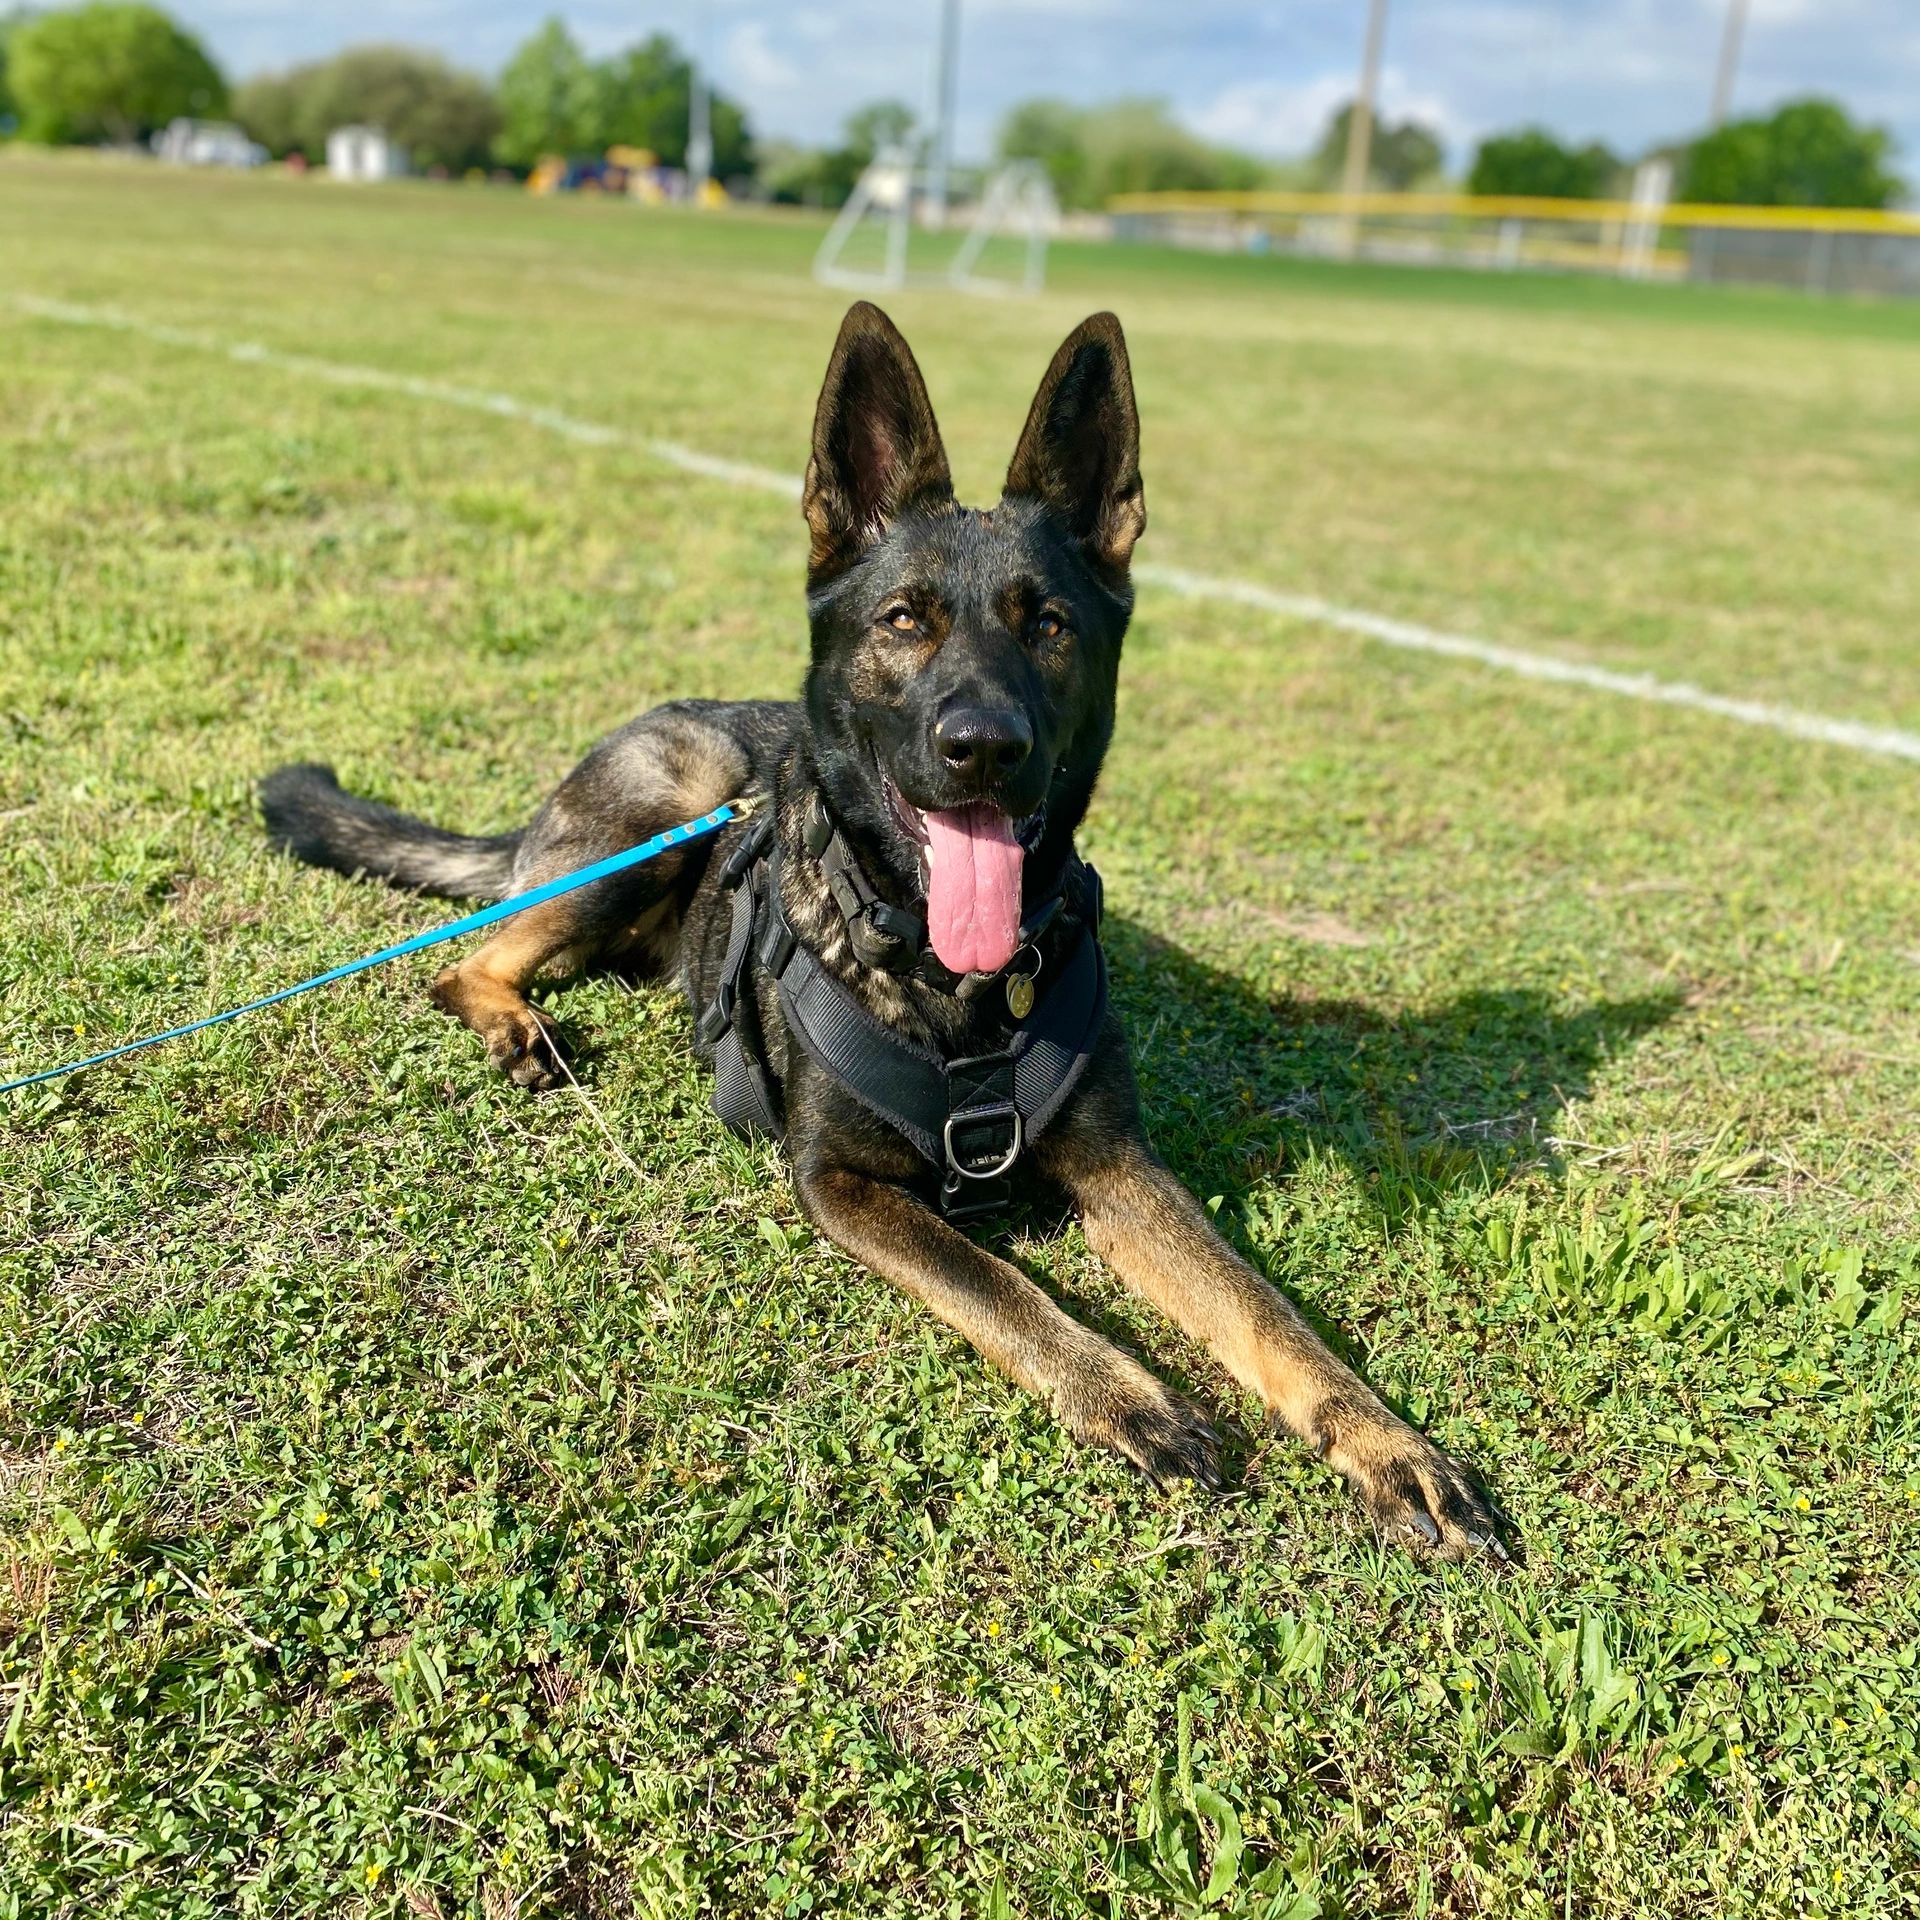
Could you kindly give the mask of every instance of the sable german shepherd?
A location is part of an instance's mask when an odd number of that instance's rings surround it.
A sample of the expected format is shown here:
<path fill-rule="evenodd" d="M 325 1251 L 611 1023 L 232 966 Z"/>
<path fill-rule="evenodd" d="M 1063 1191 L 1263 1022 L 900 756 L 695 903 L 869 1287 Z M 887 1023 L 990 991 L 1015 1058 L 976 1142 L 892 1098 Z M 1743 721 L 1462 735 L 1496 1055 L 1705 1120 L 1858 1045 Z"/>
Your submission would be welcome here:
<path fill-rule="evenodd" d="M 1130 555 L 1145 526 L 1135 401 L 1123 331 L 1110 313 L 1090 317 L 1063 342 L 1041 382 L 995 508 L 961 507 L 919 367 L 891 320 L 863 302 L 846 314 L 823 382 L 804 487 L 812 657 L 801 702 L 677 702 L 647 713 L 598 743 L 522 831 L 492 838 L 457 835 L 345 793 L 324 766 L 282 767 L 262 785 L 262 809 L 275 840 L 304 861 L 451 896 L 500 898 L 586 865 L 746 794 L 765 797 L 784 921 L 833 987 L 889 1033 L 947 1061 L 1008 1046 L 1017 995 L 966 987 L 999 981 L 1022 953 L 1043 982 L 1057 975 L 1097 910 L 1072 845 L 1109 746 L 1122 641 L 1131 614 Z M 1114 1014 L 1096 1009 L 1083 1070 L 1014 1175 L 1072 1203 L 1097 1254 L 1213 1354 L 1354 1489 L 1383 1533 L 1458 1558 L 1479 1549 L 1506 1558 L 1494 1510 L 1469 1473 L 1396 1416 L 1314 1333 L 1297 1310 L 1229 1247 L 1146 1141 L 1126 1041 Z M 927 1305 L 1085 1440 L 1114 1449 L 1152 1477 L 1218 1486 L 1218 1440 L 1204 1413 L 939 1214 L 931 1200 L 935 1170 L 899 1131 L 795 1044 L 773 983 L 757 966 L 747 976 L 801 1211 L 832 1242 Z M 434 1000 L 479 1033 L 497 1067 L 530 1090 L 554 1086 L 560 1073 L 555 1027 L 527 995 L 538 974 L 610 963 L 677 976 L 697 1013 L 713 1004 L 730 939 L 729 854 L 752 824 L 723 832 L 520 915 L 435 980 Z M 819 845 L 823 819 L 877 900 L 922 922 L 938 968 L 903 972 L 864 960 Z M 1055 900 L 1064 907 L 1035 930 L 1027 910 Z"/>

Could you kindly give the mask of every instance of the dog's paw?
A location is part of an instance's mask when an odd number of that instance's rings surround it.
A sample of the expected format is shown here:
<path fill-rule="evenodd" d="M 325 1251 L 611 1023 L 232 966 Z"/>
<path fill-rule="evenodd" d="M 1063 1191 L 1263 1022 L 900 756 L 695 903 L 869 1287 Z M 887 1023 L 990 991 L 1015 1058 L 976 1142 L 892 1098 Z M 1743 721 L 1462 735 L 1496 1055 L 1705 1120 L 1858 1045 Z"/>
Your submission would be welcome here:
<path fill-rule="evenodd" d="M 499 1015 L 488 1026 L 485 1037 L 489 1061 L 514 1083 L 530 1091 L 546 1091 L 563 1084 L 566 1077 L 561 1061 L 561 1045 L 558 1027 L 545 1015 L 531 1005 L 511 1013 Z"/>
<path fill-rule="evenodd" d="M 1513 1562 L 1503 1519 L 1467 1468 L 1441 1451 L 1415 1430 L 1383 1410 L 1370 1418 L 1341 1423 L 1339 1434 L 1322 1447 L 1326 1458 L 1340 1471 L 1368 1511 L 1382 1538 L 1444 1559 L 1461 1560 L 1484 1556 L 1500 1567 Z"/>
<path fill-rule="evenodd" d="M 1218 1436 L 1202 1410 L 1131 1361 L 1116 1355 L 1092 1363 L 1056 1396 L 1056 1411 L 1078 1439 L 1104 1446 L 1132 1463 L 1161 1489 L 1182 1478 L 1213 1492 L 1221 1486 Z"/>

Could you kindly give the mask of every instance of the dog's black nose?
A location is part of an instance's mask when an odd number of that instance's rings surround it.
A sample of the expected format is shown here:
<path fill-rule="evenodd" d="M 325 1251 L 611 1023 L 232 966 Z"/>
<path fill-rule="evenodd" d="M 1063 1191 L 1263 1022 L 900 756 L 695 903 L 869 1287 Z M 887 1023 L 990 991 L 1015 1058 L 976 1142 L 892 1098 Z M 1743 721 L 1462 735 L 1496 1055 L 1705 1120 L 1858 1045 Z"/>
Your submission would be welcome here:
<path fill-rule="evenodd" d="M 980 788 L 1016 772 L 1029 756 L 1033 745 L 1033 728 L 1026 715 L 1014 709 L 963 707 L 949 710 L 936 721 L 933 731 L 934 747 L 950 772 Z"/>

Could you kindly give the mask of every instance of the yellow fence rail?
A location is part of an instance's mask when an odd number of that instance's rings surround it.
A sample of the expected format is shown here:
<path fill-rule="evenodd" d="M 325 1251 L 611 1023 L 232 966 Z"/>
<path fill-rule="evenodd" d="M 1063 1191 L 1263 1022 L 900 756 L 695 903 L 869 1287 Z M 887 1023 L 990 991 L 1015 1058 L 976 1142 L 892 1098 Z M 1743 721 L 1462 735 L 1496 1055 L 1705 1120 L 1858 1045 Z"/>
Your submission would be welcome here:
<path fill-rule="evenodd" d="M 1589 225 L 1650 223 L 1673 228 L 1761 229 L 1822 233 L 1920 236 L 1920 213 L 1873 210 L 1677 203 L 1645 208 L 1629 201 L 1434 193 L 1371 192 L 1359 195 L 1255 190 L 1243 191 L 1129 193 L 1109 199 L 1106 210 L 1113 215 L 1220 215 L 1358 218 L 1404 217 L 1509 220 Z"/>

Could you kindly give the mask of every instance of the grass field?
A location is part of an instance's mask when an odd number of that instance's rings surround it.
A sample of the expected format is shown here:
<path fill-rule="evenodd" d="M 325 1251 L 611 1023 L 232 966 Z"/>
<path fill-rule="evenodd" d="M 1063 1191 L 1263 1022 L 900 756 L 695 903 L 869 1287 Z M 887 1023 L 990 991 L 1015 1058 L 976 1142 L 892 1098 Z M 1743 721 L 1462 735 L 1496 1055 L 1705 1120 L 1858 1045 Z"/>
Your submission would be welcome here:
<path fill-rule="evenodd" d="M 1114 968 L 1160 1145 L 1253 1259 L 1335 1328 L 1379 1388 L 1485 1473 L 1525 1534 L 1529 1565 L 1504 1579 L 1382 1552 L 1339 1487 L 1064 1235 L 1017 1229 L 1016 1259 L 1227 1417 L 1231 1491 L 1162 1495 L 1087 1453 L 933 1322 L 808 1236 L 775 1160 L 714 1122 L 671 995 L 593 981 L 556 996 L 586 1095 L 522 1096 L 423 997 L 431 958 L 0 1104 L 0 1915 L 1235 1915 L 1875 1915 L 1920 1911 L 1920 1223 L 1913 1155 L 1920 1082 L 1920 767 L 1574 687 L 1546 686 L 1147 586 L 1129 645 L 1118 743 L 1084 843 L 1108 879 Z M 20 1072 L 257 994 L 412 930 L 434 909 L 269 856 L 249 788 L 279 758 L 328 756 L 351 783 L 473 829 L 517 824 L 594 734 L 671 694 L 787 694 L 802 671 L 801 527 L 791 502 L 663 466 L 645 436 L 794 472 L 841 301 L 806 278 L 817 228 L 421 187 L 366 192 L 0 159 L 0 1072 Z M 1920 315 L 1756 296 L 1062 248 L 1038 304 L 900 296 L 966 494 L 991 495 L 1047 353 L 1084 311 L 1111 303 L 1130 329 L 1145 424 L 1150 556 L 1584 661 L 1885 725 L 1920 726 Z M 22 292 L 231 342 L 501 392 L 631 436 L 595 444 L 516 419 L 23 309 Z"/>

